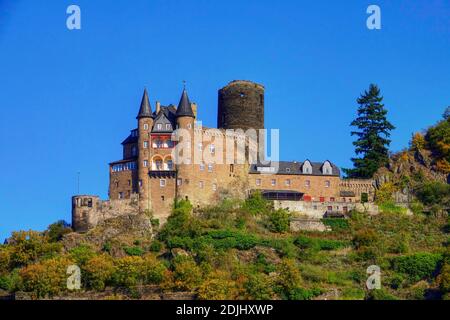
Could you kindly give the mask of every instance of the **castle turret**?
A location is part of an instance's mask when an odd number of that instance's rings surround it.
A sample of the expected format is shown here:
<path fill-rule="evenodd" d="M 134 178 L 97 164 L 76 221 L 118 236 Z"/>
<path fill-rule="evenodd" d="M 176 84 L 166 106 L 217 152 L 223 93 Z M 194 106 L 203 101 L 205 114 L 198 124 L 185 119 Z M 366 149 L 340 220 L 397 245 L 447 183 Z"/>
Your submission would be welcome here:
<path fill-rule="evenodd" d="M 194 162 L 194 137 L 195 115 L 186 90 L 184 88 L 177 110 L 176 115 L 177 129 L 183 129 L 183 132 L 189 132 L 190 136 L 190 150 L 185 150 L 188 154 L 183 153 L 183 158 L 188 160 L 182 163 L 178 163 L 177 168 L 178 197 L 184 199 L 192 199 L 192 196 L 189 185 L 193 175 L 193 166 L 189 164 Z"/>
<path fill-rule="evenodd" d="M 225 129 L 243 129 L 244 131 L 248 129 L 264 129 L 264 86 L 253 82 L 241 80 L 233 81 L 223 88 L 219 90 L 218 97 L 218 116 L 217 127 Z"/>
<path fill-rule="evenodd" d="M 263 151 L 265 149 L 264 140 L 259 138 L 259 130 L 265 128 L 264 119 L 264 95 L 265 91 L 264 86 L 250 81 L 241 80 L 237 80 L 231 82 L 226 86 L 219 90 L 218 95 L 218 110 L 217 127 L 221 129 L 231 129 L 235 130 L 242 129 L 244 132 L 250 129 L 256 130 L 257 138 L 256 142 L 258 143 L 259 149 Z M 258 160 L 264 157 L 258 154 Z"/>
<path fill-rule="evenodd" d="M 151 138 L 150 134 L 153 124 L 153 116 L 147 90 L 145 88 L 142 99 L 138 115 L 137 114 L 138 126 L 138 178 L 140 206 L 141 210 L 151 209 L 150 196 L 149 169 L 151 165 L 151 156 L 150 152 Z"/>

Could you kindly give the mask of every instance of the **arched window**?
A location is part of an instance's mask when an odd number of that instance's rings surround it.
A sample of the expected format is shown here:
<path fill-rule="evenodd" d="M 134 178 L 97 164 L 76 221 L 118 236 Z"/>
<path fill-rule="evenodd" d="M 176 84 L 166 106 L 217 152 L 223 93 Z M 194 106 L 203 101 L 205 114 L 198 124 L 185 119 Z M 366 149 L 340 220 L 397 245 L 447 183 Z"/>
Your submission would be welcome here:
<path fill-rule="evenodd" d="M 163 161 L 162 157 L 158 156 L 154 156 L 152 160 L 152 170 L 157 171 L 162 171 L 163 169 Z"/>

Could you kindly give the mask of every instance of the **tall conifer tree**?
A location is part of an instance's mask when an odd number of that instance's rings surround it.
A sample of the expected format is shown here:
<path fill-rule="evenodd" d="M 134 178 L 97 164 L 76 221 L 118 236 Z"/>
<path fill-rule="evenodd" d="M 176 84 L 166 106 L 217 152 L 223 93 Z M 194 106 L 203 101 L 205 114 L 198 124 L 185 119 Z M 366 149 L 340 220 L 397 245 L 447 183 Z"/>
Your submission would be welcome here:
<path fill-rule="evenodd" d="M 351 136 L 357 136 L 357 140 L 353 144 L 355 147 L 355 154 L 360 157 L 352 158 L 354 169 L 343 169 L 348 178 L 371 178 L 378 168 L 387 164 L 389 159 L 390 131 L 396 128 L 387 120 L 387 111 L 384 107 L 383 98 L 380 94 L 380 90 L 377 85 L 371 84 L 368 90 L 357 99 L 359 106 L 357 112 L 358 116 L 350 125 L 357 128 L 351 132 Z"/>

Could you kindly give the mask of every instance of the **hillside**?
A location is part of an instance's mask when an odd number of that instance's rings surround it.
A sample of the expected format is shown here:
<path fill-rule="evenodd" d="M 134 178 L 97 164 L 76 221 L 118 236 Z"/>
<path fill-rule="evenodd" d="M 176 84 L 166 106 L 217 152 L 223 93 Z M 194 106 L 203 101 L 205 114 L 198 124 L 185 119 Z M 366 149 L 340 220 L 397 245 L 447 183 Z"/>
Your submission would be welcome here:
<path fill-rule="evenodd" d="M 265 200 L 256 196 L 242 204 L 227 200 L 217 207 L 207 208 L 194 214 L 188 201 L 179 203 L 165 226 L 149 232 L 151 217 L 140 215 L 112 219 L 84 235 L 68 233 L 66 229 L 53 226 L 46 233 L 22 232 L 13 234 L 9 244 L 0 247 L 0 288 L 11 293 L 18 292 L 16 298 L 93 299 L 356 299 L 418 299 L 447 297 L 449 286 L 449 253 L 445 244 L 448 239 L 448 218 L 423 215 L 408 216 L 396 213 L 386 213 L 372 217 L 354 211 L 348 219 L 325 219 L 324 223 L 332 227 L 331 232 L 291 232 L 287 230 L 289 213 L 282 210 L 274 211 Z M 82 269 L 82 289 L 76 292 L 69 292 L 66 287 L 66 267 L 75 263 Z M 367 267 L 373 264 L 380 266 L 382 274 L 382 290 L 368 291 L 365 287 Z"/>

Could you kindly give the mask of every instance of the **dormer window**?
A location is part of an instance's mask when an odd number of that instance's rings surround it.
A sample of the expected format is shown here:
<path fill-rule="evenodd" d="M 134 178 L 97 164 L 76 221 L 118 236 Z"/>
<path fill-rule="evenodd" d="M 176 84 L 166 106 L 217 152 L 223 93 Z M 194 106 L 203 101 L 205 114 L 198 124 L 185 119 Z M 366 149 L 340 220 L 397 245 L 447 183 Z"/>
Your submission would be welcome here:
<path fill-rule="evenodd" d="M 302 173 L 305 174 L 312 174 L 312 166 L 310 161 L 308 160 L 307 160 L 303 163 L 302 168 Z"/>
<path fill-rule="evenodd" d="M 171 129 L 171 125 L 170 124 L 166 124 L 166 130 L 170 130 Z"/>
<path fill-rule="evenodd" d="M 289 173 L 291 172 L 291 169 L 290 168 L 286 168 L 286 172 Z"/>
<path fill-rule="evenodd" d="M 327 175 L 331 175 L 333 172 L 333 170 L 330 162 L 328 161 L 324 162 L 324 163 L 322 167 L 322 174 Z"/>
<path fill-rule="evenodd" d="M 162 130 L 162 124 L 157 124 L 157 128 L 158 130 Z"/>

